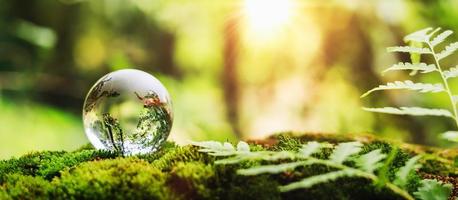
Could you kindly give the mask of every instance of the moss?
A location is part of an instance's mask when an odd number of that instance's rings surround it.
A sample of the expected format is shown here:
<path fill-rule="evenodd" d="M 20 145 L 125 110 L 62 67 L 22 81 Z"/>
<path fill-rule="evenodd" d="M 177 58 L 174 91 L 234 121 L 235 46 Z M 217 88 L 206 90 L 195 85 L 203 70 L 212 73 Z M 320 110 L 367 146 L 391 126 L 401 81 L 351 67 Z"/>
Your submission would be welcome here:
<path fill-rule="evenodd" d="M 61 177 L 53 180 L 52 183 L 55 187 L 54 194 L 56 198 L 69 199 L 168 199 L 172 198 L 171 194 L 164 185 L 166 180 L 166 175 L 158 169 L 149 164 L 146 161 L 135 158 L 116 158 L 118 159 L 87 162 L 73 168 L 63 171 Z"/>
<path fill-rule="evenodd" d="M 214 171 L 211 165 L 205 164 L 198 162 L 178 162 L 173 168 L 170 173 L 170 176 L 167 181 L 170 188 L 183 199 L 210 199 L 212 196 L 212 190 L 208 186 L 213 183 Z"/>
<path fill-rule="evenodd" d="M 115 153 L 107 151 L 89 150 L 80 150 L 82 151 L 73 152 L 69 153 L 61 151 L 51 151 L 31 153 L 16 159 L 12 159 L 5 161 L 0 161 L 0 183 L 4 182 L 6 175 L 14 173 L 18 174 L 36 176 L 40 176 L 46 179 L 51 180 L 55 176 L 59 175 L 59 171 L 63 170 L 64 168 L 73 166 L 79 163 L 93 160 L 100 159 L 113 158 L 117 156 Z"/>
<path fill-rule="evenodd" d="M 204 153 L 200 153 L 197 148 L 190 146 L 181 147 L 169 141 L 161 150 L 152 154 L 124 158 L 112 152 L 95 150 L 87 145 L 74 152 L 48 151 L 28 154 L 21 157 L 8 160 L 0 161 L 0 199 L 239 199 L 301 199 L 305 198 L 322 199 L 398 199 L 399 197 L 385 188 L 376 187 L 368 180 L 361 178 L 342 178 L 335 181 L 317 185 L 308 189 L 302 189 L 280 194 L 277 187 L 313 175 L 330 171 L 334 169 L 319 165 L 300 167 L 293 171 L 279 174 L 251 176 L 241 176 L 236 173 L 237 169 L 258 165 L 264 163 L 256 161 L 243 162 L 235 165 L 213 165 L 215 158 Z M 386 179 L 394 180 L 395 173 L 405 162 L 423 148 L 404 148 L 405 145 L 367 137 L 355 137 L 365 144 L 361 154 L 377 149 L 382 149 L 383 153 L 392 154 L 392 162 L 386 166 Z M 295 136 L 291 133 L 274 136 L 266 140 L 252 142 L 250 146 L 252 150 L 296 150 L 309 140 L 329 141 L 331 143 L 349 141 L 349 137 L 327 135 L 321 137 L 317 134 Z M 451 158 L 438 156 L 438 151 L 427 149 L 431 155 L 421 160 L 423 166 L 418 172 L 439 175 L 456 175 L 456 168 Z M 406 189 L 410 192 L 415 191 L 421 178 L 417 173 L 411 173 Z M 313 156 L 326 159 L 331 154 L 331 148 Z"/>
<path fill-rule="evenodd" d="M 277 189 L 279 185 L 278 181 L 272 176 L 268 175 L 248 176 L 242 176 L 237 174 L 236 171 L 241 166 L 235 165 L 215 165 L 215 182 L 213 190 L 214 196 L 218 198 L 215 199 L 261 199 L 280 199 L 280 193 Z"/>
<path fill-rule="evenodd" d="M 25 175 L 15 174 L 11 174 L 6 177 L 5 183 L 3 187 L 4 194 L 9 194 L 9 197 L 13 199 L 21 199 L 25 200 L 29 199 L 31 200 L 50 199 L 50 193 L 52 189 L 51 183 L 47 181 L 40 177 L 36 177 Z"/>

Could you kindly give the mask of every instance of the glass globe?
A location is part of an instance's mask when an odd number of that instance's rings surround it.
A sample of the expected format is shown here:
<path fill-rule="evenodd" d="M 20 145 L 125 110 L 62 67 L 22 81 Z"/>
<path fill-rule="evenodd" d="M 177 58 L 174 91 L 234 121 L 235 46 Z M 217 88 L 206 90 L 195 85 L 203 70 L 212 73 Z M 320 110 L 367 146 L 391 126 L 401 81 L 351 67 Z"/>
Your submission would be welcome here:
<path fill-rule="evenodd" d="M 83 121 L 86 134 L 90 142 L 98 149 L 102 149 L 116 151 L 126 155 L 130 155 L 151 153 L 157 151 L 165 142 L 170 132 L 172 126 L 173 118 L 171 101 L 168 92 L 161 82 L 153 76 L 143 71 L 132 69 L 124 69 L 109 73 L 98 80 L 90 90 L 85 99 L 83 111 Z"/>

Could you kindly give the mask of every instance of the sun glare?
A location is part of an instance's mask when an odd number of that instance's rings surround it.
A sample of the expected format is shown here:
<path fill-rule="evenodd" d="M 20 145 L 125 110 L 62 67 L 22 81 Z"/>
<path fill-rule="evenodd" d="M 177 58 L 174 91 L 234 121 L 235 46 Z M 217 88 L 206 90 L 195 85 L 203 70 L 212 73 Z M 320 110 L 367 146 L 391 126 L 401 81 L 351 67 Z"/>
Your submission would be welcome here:
<path fill-rule="evenodd" d="M 292 3 L 291 0 L 245 0 L 244 5 L 244 12 L 247 22 L 248 27 L 256 32 L 271 32 L 281 27 L 287 23 L 291 16 Z"/>

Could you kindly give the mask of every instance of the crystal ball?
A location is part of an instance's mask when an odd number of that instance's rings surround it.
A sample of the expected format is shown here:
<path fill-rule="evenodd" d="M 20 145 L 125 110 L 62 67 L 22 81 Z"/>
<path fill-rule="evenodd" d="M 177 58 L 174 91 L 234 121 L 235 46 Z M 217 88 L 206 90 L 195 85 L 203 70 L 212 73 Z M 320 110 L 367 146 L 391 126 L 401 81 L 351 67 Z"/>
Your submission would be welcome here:
<path fill-rule="evenodd" d="M 86 97 L 83 108 L 83 119 L 85 132 L 89 140 L 95 148 L 100 149 L 115 151 L 125 155 L 131 155 L 152 153 L 158 150 L 165 142 L 171 130 L 173 119 L 171 100 L 168 92 L 161 82 L 152 75 L 140 70 L 132 69 L 124 69 L 109 73 L 98 80 L 90 90 Z"/>

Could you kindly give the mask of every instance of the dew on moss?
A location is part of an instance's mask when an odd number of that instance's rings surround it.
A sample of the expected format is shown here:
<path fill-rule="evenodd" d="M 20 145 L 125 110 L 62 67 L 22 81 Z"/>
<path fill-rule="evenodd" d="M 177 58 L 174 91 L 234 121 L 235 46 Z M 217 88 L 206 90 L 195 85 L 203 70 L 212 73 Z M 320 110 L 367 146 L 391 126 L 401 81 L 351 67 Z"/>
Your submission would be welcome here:
<path fill-rule="evenodd" d="M 161 82 L 153 76 L 143 71 L 132 69 L 125 69 L 112 72 L 99 79 L 90 90 L 86 97 L 83 109 L 83 121 L 86 134 L 90 142 L 98 149 L 102 149 L 116 151 L 126 155 L 130 155 L 152 153 L 158 150 L 165 142 L 170 132 L 172 125 L 173 117 L 171 101 L 168 92 Z"/>

